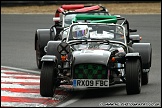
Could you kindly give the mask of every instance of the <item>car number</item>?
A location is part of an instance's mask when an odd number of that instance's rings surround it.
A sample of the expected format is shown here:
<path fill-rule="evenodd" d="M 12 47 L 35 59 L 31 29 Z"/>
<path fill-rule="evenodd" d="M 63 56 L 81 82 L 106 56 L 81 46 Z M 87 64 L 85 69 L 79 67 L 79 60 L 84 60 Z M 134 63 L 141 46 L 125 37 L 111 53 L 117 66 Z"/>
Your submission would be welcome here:
<path fill-rule="evenodd" d="M 73 87 L 109 87 L 109 80 L 107 79 L 73 79 Z"/>

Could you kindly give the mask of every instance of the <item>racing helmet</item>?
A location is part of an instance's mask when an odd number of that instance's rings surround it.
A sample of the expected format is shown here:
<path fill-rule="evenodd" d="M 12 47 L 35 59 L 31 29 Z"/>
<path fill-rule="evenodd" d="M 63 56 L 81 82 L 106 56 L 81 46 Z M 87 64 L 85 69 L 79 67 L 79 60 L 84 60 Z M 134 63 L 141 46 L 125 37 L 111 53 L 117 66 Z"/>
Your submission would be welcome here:
<path fill-rule="evenodd" d="M 74 25 L 72 30 L 73 34 L 73 39 L 79 39 L 88 38 L 89 37 L 89 33 L 88 26 L 86 25 Z"/>

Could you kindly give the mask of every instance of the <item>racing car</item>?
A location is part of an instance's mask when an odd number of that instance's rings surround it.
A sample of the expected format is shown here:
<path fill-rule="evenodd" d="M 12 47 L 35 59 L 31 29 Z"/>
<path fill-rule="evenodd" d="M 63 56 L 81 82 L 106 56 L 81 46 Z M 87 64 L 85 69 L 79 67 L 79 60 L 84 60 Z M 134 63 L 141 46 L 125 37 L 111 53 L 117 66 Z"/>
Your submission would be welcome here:
<path fill-rule="evenodd" d="M 129 38 L 131 42 L 132 41 L 128 36 L 126 31 L 130 32 L 127 20 L 124 19 L 123 24 L 117 24 L 117 16 L 107 16 L 95 15 L 92 17 L 87 15 L 81 16 L 77 15 L 74 20 L 75 22 L 70 25 L 68 35 L 64 39 L 57 41 L 52 40 L 48 41 L 47 45 L 44 49 L 46 53 L 41 60 L 43 62 L 42 65 L 40 77 L 40 92 L 41 96 L 46 97 L 53 97 L 54 94 L 57 87 L 61 85 L 71 85 L 75 88 L 89 88 L 93 87 L 102 88 L 107 87 L 107 88 L 116 84 L 125 83 L 126 85 L 126 91 L 128 95 L 135 94 L 139 94 L 141 91 L 141 85 L 144 85 L 148 83 L 148 75 L 151 65 L 152 52 L 151 43 L 134 43 L 131 45 L 127 43 Z M 89 23 L 85 22 L 79 23 L 76 21 L 77 19 L 88 20 L 93 20 Z M 67 32 L 66 30 L 63 31 Z"/>
<path fill-rule="evenodd" d="M 49 28 L 45 29 L 37 29 L 35 33 L 34 48 L 36 52 L 36 61 L 38 69 L 41 69 L 42 64 L 41 59 L 44 54 L 45 56 L 44 48 L 48 41 L 51 40 L 60 40 L 60 36 L 59 35 L 63 28 L 61 27 L 67 27 L 71 24 L 71 20 L 76 16 L 76 14 L 80 13 L 93 14 L 97 14 L 101 15 L 105 14 L 106 15 L 110 15 L 110 14 L 107 9 L 103 6 L 99 5 L 88 5 L 79 4 L 75 4 L 71 5 L 63 5 L 56 10 L 55 17 L 54 16 L 53 21 L 56 23 Z M 54 32 L 53 29 L 54 26 L 56 28 Z M 55 36 L 56 35 L 58 36 Z"/>
<path fill-rule="evenodd" d="M 60 25 L 64 26 L 64 24 L 62 24 L 64 22 L 62 22 L 61 25 L 59 20 L 61 16 L 62 15 L 67 16 L 65 15 L 69 12 L 73 13 L 74 12 L 85 12 L 94 11 L 105 12 L 105 13 L 110 15 L 111 14 L 107 11 L 109 10 L 104 7 L 105 6 L 99 5 L 91 5 L 77 4 L 73 4 L 69 5 L 63 5 L 56 10 L 53 20 L 55 23 L 55 25 Z"/>

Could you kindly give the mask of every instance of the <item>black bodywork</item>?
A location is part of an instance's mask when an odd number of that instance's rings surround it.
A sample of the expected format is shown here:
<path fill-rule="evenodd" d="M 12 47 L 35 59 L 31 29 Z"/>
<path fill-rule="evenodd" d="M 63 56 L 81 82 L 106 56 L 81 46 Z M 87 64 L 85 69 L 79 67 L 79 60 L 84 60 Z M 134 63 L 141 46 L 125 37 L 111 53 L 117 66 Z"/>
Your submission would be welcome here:
<path fill-rule="evenodd" d="M 148 74 L 150 70 L 151 64 L 152 54 L 151 43 L 134 43 L 132 39 L 130 39 L 129 34 L 125 34 L 126 42 L 124 42 L 102 39 L 85 39 L 77 40 L 75 39 L 69 40 L 66 38 L 62 40 L 58 41 L 48 41 L 46 48 L 45 46 L 46 55 L 43 56 L 41 60 L 43 62 L 41 71 L 40 84 L 40 95 L 47 97 L 52 97 L 57 87 L 63 84 L 69 84 L 75 86 L 76 80 L 86 81 L 91 80 L 104 81 L 104 82 L 108 81 L 108 85 L 105 86 L 108 87 L 114 84 L 121 83 L 126 83 L 126 88 L 127 94 L 139 94 L 141 91 L 141 85 L 144 85 L 148 83 Z M 78 49 L 74 46 L 78 45 L 86 45 L 87 47 L 83 49 Z M 106 44 L 106 48 L 101 47 Z M 126 29 L 130 30 L 128 25 Z M 122 51 L 118 50 L 122 48 Z M 89 85 L 84 87 L 90 87 Z M 127 24 L 129 23 L 124 23 Z"/>

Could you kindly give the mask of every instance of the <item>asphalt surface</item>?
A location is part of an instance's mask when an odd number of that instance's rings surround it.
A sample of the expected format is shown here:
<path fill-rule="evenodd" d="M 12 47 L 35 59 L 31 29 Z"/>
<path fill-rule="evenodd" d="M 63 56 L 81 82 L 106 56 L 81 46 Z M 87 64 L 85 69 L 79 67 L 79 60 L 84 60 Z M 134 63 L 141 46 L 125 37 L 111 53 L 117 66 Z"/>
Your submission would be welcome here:
<path fill-rule="evenodd" d="M 74 96 L 80 95 L 80 93 L 84 92 L 81 97 L 74 102 L 65 106 L 70 107 L 75 107 L 79 106 L 86 107 L 98 107 L 101 102 L 103 106 L 110 104 L 110 102 L 115 102 L 113 103 L 120 102 L 118 105 L 121 104 L 127 105 L 129 101 L 130 102 L 135 102 L 139 104 L 145 103 L 151 106 L 156 105 L 161 105 L 161 17 L 160 13 L 155 15 L 121 15 L 127 18 L 130 23 L 130 27 L 139 30 L 136 32 L 142 36 L 142 42 L 147 42 L 151 43 L 152 47 L 152 65 L 149 76 L 149 81 L 148 85 L 142 86 L 141 94 L 135 95 L 126 95 L 125 85 L 116 85 L 112 87 L 105 89 L 92 89 L 78 90 L 74 91 Z M 53 15 L 35 15 L 27 14 L 29 15 L 17 14 L 1 14 L 1 66 L 7 66 L 38 71 L 40 71 L 36 65 L 34 45 L 34 36 L 36 29 L 41 28 L 49 28 L 53 23 L 52 19 Z"/>

